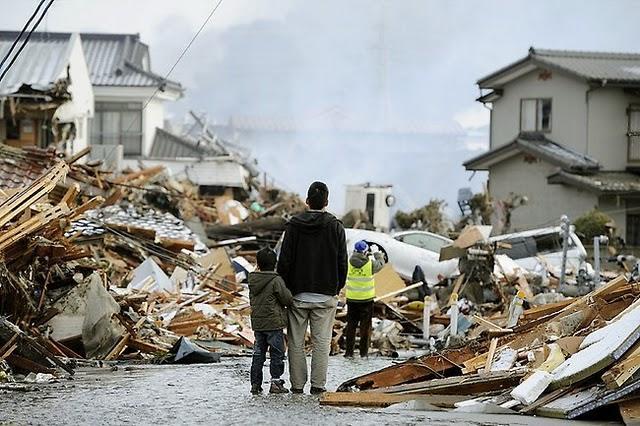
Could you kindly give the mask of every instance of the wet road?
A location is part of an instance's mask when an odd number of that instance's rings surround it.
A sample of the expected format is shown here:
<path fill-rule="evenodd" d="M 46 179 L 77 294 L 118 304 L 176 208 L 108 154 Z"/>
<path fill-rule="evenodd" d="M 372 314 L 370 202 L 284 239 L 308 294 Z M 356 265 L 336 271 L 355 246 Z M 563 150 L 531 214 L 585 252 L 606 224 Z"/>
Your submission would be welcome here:
<path fill-rule="evenodd" d="M 93 425 L 122 424 L 148 425 L 171 424 L 216 424 L 233 425 L 250 424 L 349 425 L 424 424 L 435 425 L 458 424 L 481 425 L 531 425 L 582 424 L 582 422 L 564 422 L 532 417 L 417 411 L 398 406 L 381 409 L 323 407 L 318 404 L 318 398 L 310 395 L 268 395 L 254 396 L 249 393 L 249 358 L 224 358 L 221 364 L 184 366 L 143 366 L 121 367 L 115 372 L 105 369 L 79 370 L 74 380 L 38 386 L 37 392 L 0 392 L 0 424 L 74 425 L 87 424 Z M 329 370 L 330 378 L 328 386 L 331 391 L 346 379 L 389 365 L 389 359 L 347 360 L 341 357 L 331 357 Z M 265 367 L 265 378 L 269 370 Z"/>

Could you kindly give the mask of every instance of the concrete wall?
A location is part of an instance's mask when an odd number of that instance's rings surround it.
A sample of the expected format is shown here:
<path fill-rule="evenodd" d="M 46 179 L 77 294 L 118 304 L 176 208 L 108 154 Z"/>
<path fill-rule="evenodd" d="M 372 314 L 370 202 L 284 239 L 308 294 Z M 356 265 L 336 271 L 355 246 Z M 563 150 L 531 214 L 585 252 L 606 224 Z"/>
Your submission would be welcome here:
<path fill-rule="evenodd" d="M 589 94 L 589 106 L 588 154 L 600 162 L 604 170 L 624 170 L 627 165 L 627 146 L 628 140 L 626 134 L 628 130 L 628 120 L 627 109 L 631 103 L 640 103 L 640 97 L 633 96 L 625 93 L 621 88 L 605 87 L 592 90 Z"/>
<path fill-rule="evenodd" d="M 539 161 L 531 163 L 526 162 L 523 155 L 519 155 L 503 162 L 490 169 L 489 191 L 493 198 L 502 200 L 508 197 L 510 193 L 525 195 L 528 199 L 528 204 L 514 210 L 512 214 L 512 230 L 525 230 L 551 224 L 553 221 L 558 221 L 563 214 L 567 214 L 570 219 L 574 219 L 598 205 L 598 198 L 592 193 L 562 185 L 549 185 L 546 178 L 555 171 L 555 167 L 545 162 Z"/>
<path fill-rule="evenodd" d="M 586 139 L 587 127 L 585 93 L 588 88 L 587 84 L 558 72 L 552 72 L 551 78 L 544 80 L 539 78 L 539 71 L 533 71 L 505 85 L 503 96 L 493 103 L 493 107 L 491 127 L 491 149 L 513 141 L 520 131 L 520 100 L 526 98 L 552 98 L 551 131 L 546 135 L 550 139 L 580 152 L 586 152 Z"/>

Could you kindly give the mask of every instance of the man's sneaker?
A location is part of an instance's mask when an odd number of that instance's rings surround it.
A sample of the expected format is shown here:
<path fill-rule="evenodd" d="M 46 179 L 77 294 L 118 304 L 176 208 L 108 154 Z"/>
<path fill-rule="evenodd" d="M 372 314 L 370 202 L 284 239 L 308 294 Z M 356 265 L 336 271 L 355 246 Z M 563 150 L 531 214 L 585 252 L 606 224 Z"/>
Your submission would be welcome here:
<path fill-rule="evenodd" d="M 327 391 L 326 390 L 325 388 L 314 387 L 311 387 L 310 392 L 312 395 L 316 395 L 321 394 Z"/>
<path fill-rule="evenodd" d="M 351 352 L 346 352 L 344 356 L 346 358 L 354 358 L 354 354 Z"/>
<path fill-rule="evenodd" d="M 263 390 L 261 386 L 257 385 L 252 385 L 251 389 L 251 393 L 255 395 L 260 394 L 264 391 Z"/>
<path fill-rule="evenodd" d="M 284 386 L 284 380 L 279 380 L 275 381 L 272 381 L 271 384 L 270 388 L 269 393 L 276 394 L 280 394 L 287 393 L 290 391 L 285 387 Z"/>
<path fill-rule="evenodd" d="M 292 387 L 291 390 L 292 393 L 295 394 L 302 394 L 304 393 L 304 389 L 297 389 Z"/>

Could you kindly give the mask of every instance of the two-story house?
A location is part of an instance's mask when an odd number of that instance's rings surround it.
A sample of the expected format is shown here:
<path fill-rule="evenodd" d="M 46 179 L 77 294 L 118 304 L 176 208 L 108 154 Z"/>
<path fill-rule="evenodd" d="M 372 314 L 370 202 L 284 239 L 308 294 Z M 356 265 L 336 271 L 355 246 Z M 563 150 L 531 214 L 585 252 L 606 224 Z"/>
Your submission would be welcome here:
<path fill-rule="evenodd" d="M 553 224 L 564 214 L 574 219 L 594 207 L 608 214 L 615 220 L 619 235 L 626 238 L 628 244 L 640 245 L 640 177 L 636 174 L 640 169 L 640 54 L 545 50 L 531 48 L 527 56 L 477 81 L 483 95 L 477 99 L 490 109 L 490 150 L 463 163 L 467 170 L 483 170 L 489 172 L 488 191 L 495 200 L 506 199 L 511 193 L 528 197 L 528 204 L 514 210 L 511 219 L 512 226 L 516 231 Z"/>
<path fill-rule="evenodd" d="M 179 83 L 165 79 L 152 71 L 148 45 L 142 42 L 138 34 L 122 34 L 38 32 L 32 34 L 27 46 L 5 78 L 13 84 L 3 83 L 0 92 L 0 99 L 10 99 L 18 96 L 11 93 L 24 85 L 38 87 L 53 86 L 63 76 L 69 80 L 71 89 L 69 103 L 77 104 L 79 99 L 85 104 L 88 99 L 92 105 L 83 109 L 74 121 L 74 131 L 75 137 L 71 151 L 76 152 L 89 144 L 97 148 L 101 145 L 110 146 L 121 146 L 125 158 L 134 159 L 148 156 L 151 152 L 156 130 L 164 126 L 166 102 L 180 99 L 184 90 Z M 44 146 L 48 140 L 20 133 L 20 127 L 13 131 L 14 122 L 7 122 L 9 126 L 2 126 L 0 140 L 14 140 Z M 6 52 L 19 33 L 15 31 L 0 31 L 0 52 Z M 85 84 L 87 71 L 89 84 Z"/>

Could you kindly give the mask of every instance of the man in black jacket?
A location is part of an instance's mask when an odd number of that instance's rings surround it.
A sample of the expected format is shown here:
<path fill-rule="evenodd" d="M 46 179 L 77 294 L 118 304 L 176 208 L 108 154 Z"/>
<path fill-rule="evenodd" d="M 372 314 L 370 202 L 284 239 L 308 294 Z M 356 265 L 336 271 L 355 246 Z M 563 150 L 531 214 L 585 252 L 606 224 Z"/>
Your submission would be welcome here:
<path fill-rule="evenodd" d="M 305 333 L 309 324 L 313 349 L 311 364 L 311 394 L 317 394 L 325 391 L 328 360 L 332 335 L 332 330 L 337 301 L 337 295 L 345 284 L 347 269 L 347 257 L 345 235 L 343 225 L 336 217 L 325 211 L 328 204 L 328 188 L 323 182 L 315 182 L 309 187 L 307 198 L 308 211 L 293 217 L 286 227 L 277 270 L 294 296 L 293 303 L 289 311 L 288 337 L 289 341 L 289 368 L 292 393 L 302 393 L 308 377 L 304 347 Z"/>

